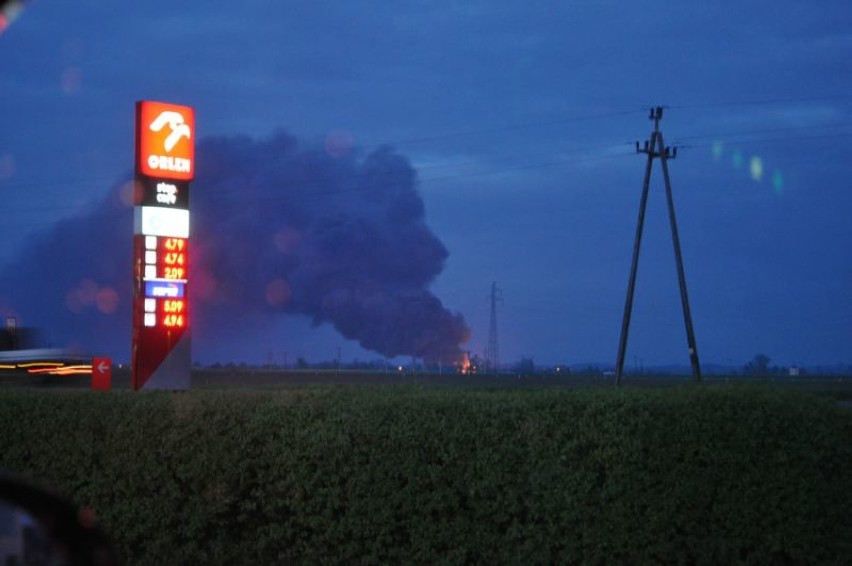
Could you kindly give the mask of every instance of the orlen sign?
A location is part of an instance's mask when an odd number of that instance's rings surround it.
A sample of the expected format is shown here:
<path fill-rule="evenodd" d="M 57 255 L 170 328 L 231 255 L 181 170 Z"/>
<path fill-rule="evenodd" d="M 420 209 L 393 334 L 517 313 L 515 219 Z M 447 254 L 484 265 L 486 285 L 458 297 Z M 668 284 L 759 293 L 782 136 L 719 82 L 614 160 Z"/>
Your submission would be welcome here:
<path fill-rule="evenodd" d="M 188 181 L 194 178 L 194 111 L 191 107 L 152 101 L 139 101 L 136 108 L 136 123 L 137 147 L 136 165 L 137 173 L 148 177 Z"/>

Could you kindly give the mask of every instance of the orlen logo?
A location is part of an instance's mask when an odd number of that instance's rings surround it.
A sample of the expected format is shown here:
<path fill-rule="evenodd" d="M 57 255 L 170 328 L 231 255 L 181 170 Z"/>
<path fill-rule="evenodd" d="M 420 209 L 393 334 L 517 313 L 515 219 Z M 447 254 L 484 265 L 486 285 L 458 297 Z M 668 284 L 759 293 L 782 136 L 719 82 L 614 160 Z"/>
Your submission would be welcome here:
<path fill-rule="evenodd" d="M 137 170 L 144 175 L 157 178 L 181 180 L 191 180 L 194 176 L 194 110 L 190 107 L 151 101 L 139 101 L 137 105 Z"/>

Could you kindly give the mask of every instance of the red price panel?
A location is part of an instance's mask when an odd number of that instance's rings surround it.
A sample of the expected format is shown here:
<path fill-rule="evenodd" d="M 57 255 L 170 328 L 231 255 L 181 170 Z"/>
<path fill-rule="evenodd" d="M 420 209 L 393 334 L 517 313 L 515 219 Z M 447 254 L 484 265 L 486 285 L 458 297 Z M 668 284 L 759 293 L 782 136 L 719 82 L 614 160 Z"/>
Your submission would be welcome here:
<path fill-rule="evenodd" d="M 185 238 L 163 238 L 161 243 L 162 249 L 168 252 L 182 252 L 186 251 L 186 247 L 187 241 Z"/>
<path fill-rule="evenodd" d="M 160 301 L 160 319 L 162 326 L 172 328 L 183 328 L 186 324 L 186 302 L 182 299 L 164 299 Z"/>
<path fill-rule="evenodd" d="M 177 266 L 161 265 L 158 270 L 158 276 L 161 278 L 175 280 L 187 280 L 187 270 L 185 267 Z"/>
<path fill-rule="evenodd" d="M 188 278 L 188 260 L 186 248 L 188 242 L 183 238 L 163 238 L 158 253 L 158 261 L 157 276 L 164 279 L 185 280 Z"/>
<path fill-rule="evenodd" d="M 184 314 L 185 310 L 185 301 L 182 299 L 165 299 L 161 301 L 162 306 L 162 310 L 164 314 Z"/>
<path fill-rule="evenodd" d="M 162 320 L 162 326 L 169 328 L 180 328 L 185 327 L 186 321 L 184 315 L 170 314 L 164 316 Z"/>

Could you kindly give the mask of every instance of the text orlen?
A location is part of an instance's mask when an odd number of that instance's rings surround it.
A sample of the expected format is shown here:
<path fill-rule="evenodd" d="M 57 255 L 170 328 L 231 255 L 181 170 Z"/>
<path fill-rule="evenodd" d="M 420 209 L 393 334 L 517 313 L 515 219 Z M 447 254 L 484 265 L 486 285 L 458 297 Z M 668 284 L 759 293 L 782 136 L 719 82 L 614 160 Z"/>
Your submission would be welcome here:
<path fill-rule="evenodd" d="M 147 159 L 148 167 L 153 170 L 158 170 L 185 173 L 191 173 L 191 160 L 189 159 L 169 156 L 155 155 L 149 155 Z"/>

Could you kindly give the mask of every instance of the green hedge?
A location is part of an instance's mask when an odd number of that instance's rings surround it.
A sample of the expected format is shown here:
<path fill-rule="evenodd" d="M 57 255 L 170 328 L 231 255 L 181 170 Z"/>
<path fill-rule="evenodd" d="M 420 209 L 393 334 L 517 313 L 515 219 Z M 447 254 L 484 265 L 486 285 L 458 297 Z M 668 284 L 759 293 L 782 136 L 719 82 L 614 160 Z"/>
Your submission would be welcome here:
<path fill-rule="evenodd" d="M 95 509 L 130 564 L 406 563 L 567 564 L 579 563 L 792 564 L 842 564 L 852 557 L 852 411 L 809 395 L 741 387 L 689 387 L 657 390 L 497 391 L 378 386 L 342 388 L 305 388 L 271 393 L 196 391 L 182 393 L 0 392 L 0 466 L 62 490 Z"/>

